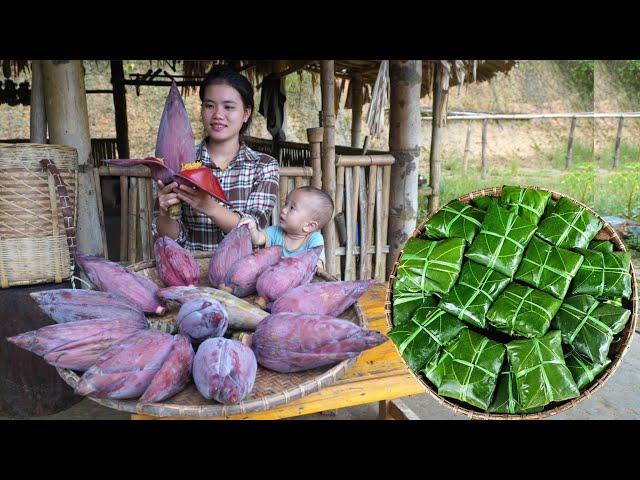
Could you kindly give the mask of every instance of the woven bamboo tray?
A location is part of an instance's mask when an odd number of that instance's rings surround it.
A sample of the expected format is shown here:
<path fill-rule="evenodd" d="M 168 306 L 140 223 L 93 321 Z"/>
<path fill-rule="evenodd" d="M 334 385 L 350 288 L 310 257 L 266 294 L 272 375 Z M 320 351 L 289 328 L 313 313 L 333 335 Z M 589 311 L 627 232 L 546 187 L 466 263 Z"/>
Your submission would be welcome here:
<path fill-rule="evenodd" d="M 59 283 L 71 277 L 71 264 L 68 242 L 63 215 L 63 210 L 53 177 L 39 162 L 43 159 L 52 160 L 59 170 L 61 179 L 66 185 L 71 209 L 75 210 L 75 198 L 77 183 L 77 152 L 74 148 L 58 145 L 24 144 L 0 144 L 0 288 L 45 283 Z"/>
<path fill-rule="evenodd" d="M 153 416 L 201 418 L 221 417 L 267 410 L 303 397 L 335 382 L 358 358 L 354 357 L 334 365 L 296 373 L 279 373 L 264 368 L 259 365 L 253 390 L 242 402 L 232 405 L 223 405 L 213 400 L 208 400 L 201 396 L 192 382 L 181 392 L 161 403 L 143 404 L 133 400 L 114 400 L 88 397 L 102 405 L 122 411 Z M 176 330 L 175 318 L 179 310 L 178 304 L 169 303 L 166 314 L 159 316 L 147 316 L 154 328 L 173 334 Z M 163 286 L 157 275 L 155 260 L 133 264 L 133 270 L 151 279 L 159 285 Z M 366 327 L 366 321 L 358 302 L 339 316 L 360 326 Z M 201 276 L 200 286 L 210 286 L 207 273 L 211 252 L 194 254 L 200 266 Z M 80 377 L 77 373 L 67 369 L 57 368 L 59 375 L 74 389 Z M 312 282 L 336 280 L 320 269 Z M 244 299 L 251 301 L 255 299 L 255 295 Z"/>
<path fill-rule="evenodd" d="M 440 403 L 457 413 L 461 413 L 472 419 L 511 419 L 515 420 L 528 419 L 542 419 L 568 410 L 591 396 L 602 387 L 618 368 L 631 343 L 638 315 L 638 287 L 633 263 L 630 268 L 632 283 L 632 292 L 630 300 L 623 300 L 622 305 L 631 311 L 631 315 L 624 330 L 614 337 L 621 340 L 611 345 L 609 355 L 612 361 L 609 365 L 587 389 L 583 391 L 579 397 L 562 402 L 553 402 L 546 406 L 542 412 L 530 414 L 500 414 L 488 413 L 455 399 L 439 396 L 436 389 L 421 375 L 411 372 L 425 388 L 428 394 Z M 589 207 L 571 197 L 546 189 L 533 186 L 528 186 L 541 191 L 547 191 L 551 193 L 551 198 L 556 201 L 564 197 L 585 208 L 603 222 L 603 226 L 596 236 L 595 240 L 609 240 L 613 242 L 616 251 L 626 251 L 624 244 L 615 230 L 598 214 Z M 398 260 L 394 265 L 387 284 L 387 292 L 385 302 L 385 311 L 388 327 L 393 329 L 392 310 L 392 296 L 393 284 L 403 251 L 401 251 Z M 461 202 L 466 203 L 475 198 L 486 196 L 500 197 L 503 187 L 492 187 L 473 192 L 458 198 Z M 423 235 L 425 230 L 424 225 L 435 213 L 428 216 L 416 229 L 412 234 L 414 238 Z"/>

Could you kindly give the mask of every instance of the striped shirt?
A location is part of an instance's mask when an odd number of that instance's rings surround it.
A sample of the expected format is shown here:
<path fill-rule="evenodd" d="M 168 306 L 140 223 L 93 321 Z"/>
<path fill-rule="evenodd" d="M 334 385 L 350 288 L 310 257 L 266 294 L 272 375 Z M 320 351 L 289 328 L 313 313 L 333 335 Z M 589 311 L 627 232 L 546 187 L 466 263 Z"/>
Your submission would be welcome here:
<path fill-rule="evenodd" d="M 234 207 L 230 210 L 242 216 L 251 218 L 263 229 L 269 222 L 272 211 L 278 198 L 279 184 L 279 167 L 277 162 L 272 156 L 252 150 L 242 141 L 237 155 L 224 171 L 217 167 L 212 161 L 207 149 L 205 139 L 196 148 L 196 158 L 205 166 L 209 166 L 220 183 L 229 203 Z M 207 216 L 182 201 L 182 217 L 179 221 L 180 232 L 176 242 L 189 251 L 211 251 L 216 249 L 219 242 L 224 238 L 225 233 Z M 155 216 L 152 226 L 153 234 L 158 235 Z"/>

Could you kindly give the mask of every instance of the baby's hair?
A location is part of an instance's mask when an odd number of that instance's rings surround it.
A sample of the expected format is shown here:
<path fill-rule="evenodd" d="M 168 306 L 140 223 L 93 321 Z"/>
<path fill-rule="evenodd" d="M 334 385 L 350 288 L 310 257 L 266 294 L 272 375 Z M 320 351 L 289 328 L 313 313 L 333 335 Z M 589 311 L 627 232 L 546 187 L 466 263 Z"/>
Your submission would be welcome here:
<path fill-rule="evenodd" d="M 317 202 L 311 208 L 312 214 L 314 218 L 318 223 L 318 229 L 322 229 L 332 218 L 334 209 L 334 203 L 331 197 L 323 190 L 313 186 L 303 186 L 296 189 L 313 195 Z"/>

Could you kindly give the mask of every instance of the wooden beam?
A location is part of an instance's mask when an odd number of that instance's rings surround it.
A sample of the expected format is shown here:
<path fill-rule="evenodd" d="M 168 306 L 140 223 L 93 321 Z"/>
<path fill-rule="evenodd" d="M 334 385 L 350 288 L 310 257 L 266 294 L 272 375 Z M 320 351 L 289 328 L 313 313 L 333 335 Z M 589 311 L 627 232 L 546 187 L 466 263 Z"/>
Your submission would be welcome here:
<path fill-rule="evenodd" d="M 400 252 L 407 240 L 415 229 L 418 211 L 418 167 L 421 143 L 420 92 L 422 77 L 422 60 L 392 60 L 389 67 L 390 81 L 389 149 L 397 161 L 390 167 L 390 192 L 388 216 L 388 236 L 382 240 L 389 242 L 390 252 L 386 259 L 386 276 L 388 276 Z"/>
<path fill-rule="evenodd" d="M 323 188 L 335 202 L 336 194 L 335 140 L 335 133 L 334 88 L 335 81 L 334 74 L 334 60 L 321 60 L 321 67 L 322 116 L 322 123 L 324 130 L 322 148 L 323 180 Z M 336 230 L 334 221 L 329 221 L 323 229 L 323 234 L 325 243 L 326 269 L 330 275 L 335 275 L 336 271 L 336 257 L 335 253 L 336 243 Z"/>
<path fill-rule="evenodd" d="M 363 96 L 362 79 L 361 75 L 354 75 L 350 83 L 352 103 L 352 115 L 351 138 L 351 146 L 356 147 L 360 146 L 360 141 L 362 122 Z"/>
<path fill-rule="evenodd" d="M 112 77 L 111 81 L 113 86 L 113 97 L 115 113 L 115 121 L 118 155 L 119 158 L 130 158 L 129 148 L 127 110 L 126 101 L 126 89 L 124 85 L 124 77 L 123 62 L 120 60 L 111 60 L 111 73 Z"/>
<path fill-rule="evenodd" d="M 322 188 L 322 157 L 321 148 L 323 133 L 323 128 L 307 128 L 307 136 L 310 147 L 310 157 L 313 174 L 313 187 Z"/>
<path fill-rule="evenodd" d="M 569 136 L 566 160 L 566 169 L 569 169 L 571 166 L 573 158 L 573 144 L 576 125 L 577 120 L 575 116 L 572 119 Z"/>
<path fill-rule="evenodd" d="M 431 194 L 428 198 L 428 213 L 435 213 L 439 208 L 439 189 L 441 168 L 440 149 L 442 130 L 442 120 L 448 92 L 442 88 L 442 83 L 443 67 L 441 63 L 436 63 L 436 69 L 435 80 L 433 88 L 433 111 L 431 143 L 429 169 L 430 169 L 429 184 L 431 188 Z"/>
<path fill-rule="evenodd" d="M 78 250 L 91 255 L 104 256 L 106 252 L 100 229 L 95 182 L 92 171 L 91 146 L 88 113 L 82 64 L 80 60 L 41 60 L 45 98 L 45 107 L 51 144 L 59 144 L 71 146 L 77 150 L 79 168 L 77 194 L 77 227 L 76 234 Z"/>
<path fill-rule="evenodd" d="M 481 165 L 481 178 L 486 180 L 487 168 L 487 137 L 488 119 L 484 119 L 482 127 L 482 142 Z"/>
<path fill-rule="evenodd" d="M 463 155 L 463 172 L 466 174 L 468 170 L 468 158 L 470 151 L 470 143 L 471 133 L 472 129 L 471 122 L 468 122 L 467 129 L 465 144 Z"/>
<path fill-rule="evenodd" d="M 47 128 L 45 107 L 44 90 L 42 74 L 41 60 L 32 60 L 32 80 L 31 93 L 30 116 L 30 143 L 46 144 Z"/>
<path fill-rule="evenodd" d="M 624 124 L 624 118 L 622 115 L 619 119 L 618 127 L 616 136 L 616 140 L 613 159 L 613 168 L 617 168 L 619 165 L 619 155 L 621 142 L 621 138 Z"/>

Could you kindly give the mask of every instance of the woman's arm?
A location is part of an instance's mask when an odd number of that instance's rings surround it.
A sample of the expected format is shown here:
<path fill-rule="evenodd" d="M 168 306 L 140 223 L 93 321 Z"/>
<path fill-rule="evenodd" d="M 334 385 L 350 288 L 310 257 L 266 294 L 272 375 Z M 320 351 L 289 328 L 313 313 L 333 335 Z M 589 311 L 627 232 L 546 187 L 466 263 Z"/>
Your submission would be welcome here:
<path fill-rule="evenodd" d="M 185 185 L 181 185 L 177 191 L 177 198 L 186 203 L 196 210 L 208 216 L 226 234 L 237 225 L 240 219 L 240 215 L 230 210 L 226 207 L 220 204 L 206 192 L 200 189 L 194 189 Z"/>
<path fill-rule="evenodd" d="M 172 205 L 181 203 L 180 202 L 175 193 L 172 192 L 173 188 L 178 184 L 174 182 L 166 186 L 160 181 L 158 181 L 158 198 L 159 214 L 156 223 L 157 231 L 160 236 L 168 236 L 175 240 L 177 239 L 180 233 L 180 225 L 178 221 L 173 220 L 169 217 L 168 208 Z"/>

